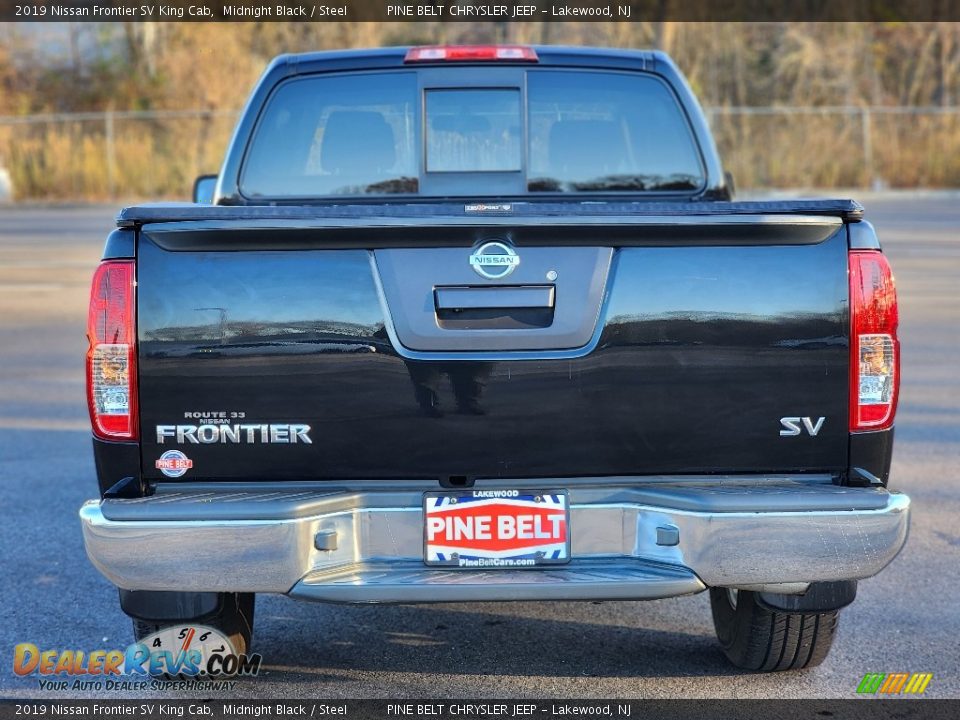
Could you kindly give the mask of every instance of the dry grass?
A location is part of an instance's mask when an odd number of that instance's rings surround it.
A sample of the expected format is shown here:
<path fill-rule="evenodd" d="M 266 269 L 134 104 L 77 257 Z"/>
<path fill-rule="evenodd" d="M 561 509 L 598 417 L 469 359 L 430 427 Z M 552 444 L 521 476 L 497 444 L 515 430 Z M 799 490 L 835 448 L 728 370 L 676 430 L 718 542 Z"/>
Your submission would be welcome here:
<path fill-rule="evenodd" d="M 718 115 L 713 120 L 714 133 L 726 167 L 734 174 L 738 187 L 746 189 L 812 187 L 816 188 L 881 186 L 897 188 L 943 188 L 960 186 L 960 114 L 896 114 L 876 113 L 871 115 L 869 150 L 864 141 L 861 115 L 817 114 L 740 116 Z"/>
<path fill-rule="evenodd" d="M 955 114 L 873 115 L 871 163 L 865 157 L 861 120 L 857 113 L 747 116 L 716 115 L 714 126 L 723 158 L 742 189 L 800 187 L 960 187 L 960 23 L 706 23 L 660 22 L 504 23 L 483 22 L 353 23 L 74 23 L 61 25 L 73 42 L 97 46 L 96 60 L 78 57 L 38 64 L 40 37 L 18 32 L 15 24 L 0 28 L 0 116 L 77 111 L 203 108 L 221 112 L 240 107 L 269 59 L 282 52 L 433 42 L 450 43 L 518 42 L 663 49 L 672 55 L 705 106 L 899 106 L 952 108 Z M 217 170 L 230 133 L 232 116 L 215 119 L 116 120 L 112 190 L 102 121 L 0 126 L 0 158 L 13 177 L 18 196 L 32 199 L 185 198 L 195 175 Z"/>
<path fill-rule="evenodd" d="M 117 197 L 141 199 L 149 198 L 188 199 L 196 175 L 218 171 L 233 125 L 233 118 L 218 117 L 213 119 L 185 118 L 162 120 L 115 120 L 112 164 L 108 161 L 108 144 L 104 123 L 100 121 L 47 122 L 30 125 L 0 126 L 0 157 L 4 157 L 18 199 L 99 201 Z"/>
<path fill-rule="evenodd" d="M 960 186 L 960 116 L 953 114 L 873 114 L 871 122 L 872 177 L 866 162 L 860 115 L 836 114 L 748 115 L 715 114 L 712 125 L 726 168 L 734 174 L 739 189 L 870 187 L 876 183 L 893 188 L 936 188 Z M 17 198 L 33 200 L 187 199 L 196 175 L 218 171 L 233 127 L 233 117 L 218 116 L 213 118 L 123 119 L 115 120 L 112 186 L 105 127 L 101 119 L 0 126 L 0 155 L 11 175 Z"/>

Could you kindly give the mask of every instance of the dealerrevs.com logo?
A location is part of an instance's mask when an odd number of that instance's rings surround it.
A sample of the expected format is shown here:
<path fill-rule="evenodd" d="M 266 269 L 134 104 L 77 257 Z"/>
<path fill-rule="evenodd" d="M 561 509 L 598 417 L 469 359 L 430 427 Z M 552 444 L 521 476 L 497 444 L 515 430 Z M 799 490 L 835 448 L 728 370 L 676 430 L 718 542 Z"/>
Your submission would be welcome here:
<path fill-rule="evenodd" d="M 124 649 L 97 649 L 86 651 L 79 649 L 42 649 L 32 643 L 20 643 L 14 647 L 13 669 L 15 676 L 36 676 L 41 690 L 142 690 L 148 687 L 160 687 L 173 681 L 193 689 L 228 690 L 235 684 L 226 680 L 238 676 L 257 676 L 263 658 L 258 654 L 249 655 L 235 652 L 230 640 L 216 629 L 199 625 L 167 626 Z"/>

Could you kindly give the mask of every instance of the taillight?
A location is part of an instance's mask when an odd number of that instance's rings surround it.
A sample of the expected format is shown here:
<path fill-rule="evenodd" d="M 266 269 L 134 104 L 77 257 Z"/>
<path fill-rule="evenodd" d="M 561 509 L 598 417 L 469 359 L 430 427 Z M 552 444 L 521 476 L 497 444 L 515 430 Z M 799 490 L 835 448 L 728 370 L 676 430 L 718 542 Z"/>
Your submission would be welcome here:
<path fill-rule="evenodd" d="M 134 308 L 134 264 L 132 260 L 109 260 L 101 263 L 94 275 L 91 289 L 87 332 L 89 343 L 86 366 L 88 403 L 93 431 L 97 437 L 110 440 L 135 440 L 138 435 L 136 397 L 136 354 Z"/>
<path fill-rule="evenodd" d="M 422 62 L 455 61 L 509 61 L 538 62 L 538 57 L 536 52 L 533 48 L 521 46 L 499 45 L 447 45 L 445 46 L 428 46 L 412 48 L 408 51 L 405 57 L 405 63 Z"/>
<path fill-rule="evenodd" d="M 897 300 L 893 275 L 887 259 L 881 252 L 873 250 L 857 250 L 849 252 L 849 275 L 851 320 L 850 431 L 887 429 L 893 425 L 900 381 Z"/>

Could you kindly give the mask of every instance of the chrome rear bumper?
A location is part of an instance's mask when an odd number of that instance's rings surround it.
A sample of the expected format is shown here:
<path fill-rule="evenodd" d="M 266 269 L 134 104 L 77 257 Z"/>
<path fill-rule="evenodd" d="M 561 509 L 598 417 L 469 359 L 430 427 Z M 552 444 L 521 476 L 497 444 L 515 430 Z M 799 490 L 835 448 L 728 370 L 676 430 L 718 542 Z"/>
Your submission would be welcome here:
<path fill-rule="evenodd" d="M 435 483 L 363 484 L 347 488 L 328 484 L 199 484 L 163 487 L 153 496 L 143 499 L 90 501 L 79 510 L 87 552 L 94 565 L 118 587 L 137 590 L 268 592 L 331 602 L 407 602 L 551 599 L 649 599 L 696 593 L 710 586 L 747 588 L 777 586 L 796 592 L 812 581 L 860 579 L 874 575 L 891 562 L 906 541 L 910 504 L 907 496 L 874 488 L 849 488 L 785 479 L 662 482 L 645 484 L 608 478 L 600 485 L 576 481 L 486 483 L 477 487 L 569 487 L 572 563 L 551 569 L 469 570 L 430 568 L 423 565 L 422 493 Z"/>

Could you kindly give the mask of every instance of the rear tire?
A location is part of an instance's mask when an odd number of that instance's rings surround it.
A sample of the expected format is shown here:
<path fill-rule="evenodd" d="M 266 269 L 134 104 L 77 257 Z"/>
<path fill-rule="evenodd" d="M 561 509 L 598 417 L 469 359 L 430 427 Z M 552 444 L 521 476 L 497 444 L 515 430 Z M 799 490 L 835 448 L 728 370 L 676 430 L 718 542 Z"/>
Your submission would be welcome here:
<path fill-rule="evenodd" d="M 817 613 L 793 613 L 770 610 L 760 604 L 756 593 L 749 591 L 733 591 L 723 588 L 711 588 L 710 595 L 713 618 L 717 636 L 726 656 L 736 667 L 763 672 L 769 672 L 800 669 L 819 665 L 826 657 L 832 645 L 838 621 L 839 610 Z"/>
<path fill-rule="evenodd" d="M 154 622 L 132 618 L 134 636 L 137 642 L 166 627 L 193 623 L 214 628 L 224 634 L 230 641 L 236 654 L 247 654 L 251 646 L 254 620 L 255 598 L 254 593 L 222 593 L 218 605 L 218 609 L 213 613 L 200 617 L 175 621 Z"/>

